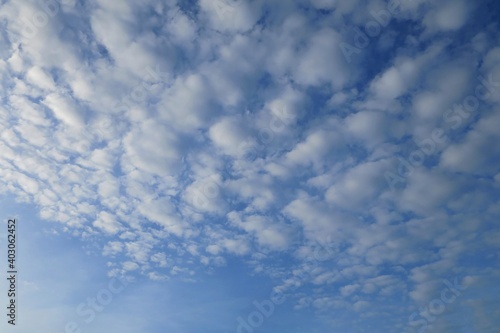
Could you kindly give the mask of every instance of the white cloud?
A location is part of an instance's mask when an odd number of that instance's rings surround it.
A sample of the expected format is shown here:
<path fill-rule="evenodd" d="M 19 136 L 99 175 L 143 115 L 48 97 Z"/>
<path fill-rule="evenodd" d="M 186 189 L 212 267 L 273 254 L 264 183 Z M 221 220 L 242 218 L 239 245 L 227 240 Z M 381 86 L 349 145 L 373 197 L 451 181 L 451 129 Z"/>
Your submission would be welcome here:
<path fill-rule="evenodd" d="M 64 124 L 73 127 L 79 128 L 83 127 L 85 123 L 85 119 L 83 110 L 78 107 L 78 105 L 68 98 L 60 95 L 61 94 L 50 94 L 44 99 L 43 103 L 53 112 L 54 116 Z"/>
<path fill-rule="evenodd" d="M 169 202 L 168 198 L 163 198 L 150 201 L 146 201 L 139 206 L 139 212 L 149 219 L 149 220 L 153 221 L 162 227 L 168 232 L 173 234 L 177 236 L 181 236 L 187 231 L 185 230 L 189 228 L 186 222 L 182 221 L 182 219 L 178 215 L 173 204 Z"/>
<path fill-rule="evenodd" d="M 158 111 L 160 118 L 165 120 L 178 130 L 191 131 L 206 126 L 210 116 L 213 114 L 211 100 L 211 87 L 209 86 L 205 77 L 199 74 L 187 74 L 189 75 L 177 77 L 171 88 L 164 92 L 163 102 Z"/>
<path fill-rule="evenodd" d="M 469 13 L 471 9 L 471 5 L 464 0 L 456 0 L 452 1 L 445 1 L 441 2 L 426 15 L 423 21 L 428 30 L 433 32 L 438 31 L 451 31 L 460 29 L 464 25 L 468 18 Z"/>
<path fill-rule="evenodd" d="M 331 84 L 334 89 L 339 90 L 348 82 L 350 75 L 349 70 L 347 66 L 342 52 L 338 45 L 342 40 L 341 35 L 337 32 L 329 29 L 325 29 L 314 34 L 306 47 L 305 51 L 299 57 L 299 61 L 298 65 L 294 71 L 294 74 L 298 82 L 308 85 L 319 85 L 325 83 Z"/>
<path fill-rule="evenodd" d="M 391 99 L 399 97 L 406 92 L 409 87 L 415 80 L 418 73 L 418 68 L 414 61 L 407 59 L 397 66 L 389 68 L 372 83 L 371 89 L 378 98 L 385 99 Z"/>
<path fill-rule="evenodd" d="M 252 3 L 240 0 L 236 1 L 230 0 L 217 0 L 213 1 L 207 0 L 200 0 L 200 6 L 207 16 L 212 28 L 219 31 L 233 33 L 247 31 L 255 24 L 260 14 L 259 1 Z"/>
<path fill-rule="evenodd" d="M 121 226 L 119 222 L 117 221 L 116 220 L 114 216 L 107 212 L 104 211 L 99 213 L 97 220 L 93 223 L 94 226 L 101 229 L 105 232 L 111 234 L 115 234 L 121 230 Z"/>
<path fill-rule="evenodd" d="M 473 130 L 469 131 L 462 142 L 450 145 L 442 152 L 440 164 L 445 168 L 457 172 L 466 172 L 472 174 L 493 176 L 498 169 L 494 166 L 496 161 L 500 155 L 500 151 L 495 145 L 491 147 L 491 142 L 499 139 L 499 135 L 497 129 L 500 123 L 500 117 L 498 113 L 486 115 L 474 126 Z"/>
<path fill-rule="evenodd" d="M 445 208 L 446 204 L 455 194 L 461 186 L 460 182 L 457 180 L 452 180 L 449 175 L 444 174 L 437 171 L 426 172 L 418 170 L 416 170 L 409 178 L 408 185 L 399 199 L 399 204 L 403 209 L 407 209 L 416 213 L 425 216 L 431 213 Z"/>
<path fill-rule="evenodd" d="M 232 118 L 227 117 L 222 119 L 209 128 L 209 136 L 216 146 L 222 148 L 222 151 L 230 155 L 237 156 L 242 154 L 241 146 L 247 139 L 249 133 L 244 127 L 242 119 Z"/>
<path fill-rule="evenodd" d="M 250 249 L 248 242 L 240 237 L 239 237 L 235 239 L 225 239 L 221 240 L 221 246 L 222 246 L 230 253 L 241 255 L 244 255 L 249 253 Z"/>
<path fill-rule="evenodd" d="M 328 189 L 325 195 L 327 201 L 336 205 L 347 208 L 354 207 L 359 207 L 359 205 L 366 205 L 368 200 L 372 200 L 379 194 L 381 190 L 385 189 L 386 184 L 382 178 L 385 171 L 389 166 L 388 161 L 379 161 L 377 162 L 370 162 L 358 165 L 352 168 Z"/>
<path fill-rule="evenodd" d="M 124 139 L 124 146 L 126 154 L 123 156 L 122 163 L 129 163 L 141 170 L 156 175 L 161 175 L 165 176 L 180 166 L 180 153 L 178 139 L 173 129 L 160 122 L 152 120 L 147 120 L 133 129 Z"/>
<path fill-rule="evenodd" d="M 395 119 L 391 119 L 389 115 L 381 112 L 367 111 L 363 111 L 348 116 L 345 121 L 347 126 L 347 131 L 353 134 L 355 138 L 363 140 L 367 147 L 371 147 L 402 135 L 403 129 L 402 124 L 397 122 Z"/>
<path fill-rule="evenodd" d="M 39 67 L 33 67 L 28 70 L 28 71 L 26 75 L 28 80 L 29 81 L 35 85 L 42 89 L 49 90 L 54 90 L 55 88 L 55 83 L 52 77 L 43 69 Z"/>
<path fill-rule="evenodd" d="M 256 215 L 252 215 L 245 217 L 242 219 L 238 216 L 236 212 L 232 212 L 227 216 L 235 225 L 244 230 L 255 235 L 257 241 L 261 246 L 276 250 L 285 250 L 290 246 L 292 238 L 292 233 L 293 229 L 281 222 L 272 221 L 268 217 Z"/>

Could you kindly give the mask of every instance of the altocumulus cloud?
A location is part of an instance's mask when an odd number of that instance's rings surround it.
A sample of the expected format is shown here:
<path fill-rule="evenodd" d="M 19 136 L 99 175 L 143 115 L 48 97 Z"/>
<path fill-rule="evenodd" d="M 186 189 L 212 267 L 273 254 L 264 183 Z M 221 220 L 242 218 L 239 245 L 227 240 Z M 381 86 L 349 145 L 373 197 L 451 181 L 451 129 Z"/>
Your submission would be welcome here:
<path fill-rule="evenodd" d="M 310 308 L 330 326 L 356 332 L 375 324 L 379 331 L 460 331 L 456 317 L 471 310 L 471 331 L 493 332 L 500 316 L 480 316 L 486 311 L 498 314 L 499 301 L 486 302 L 479 299 L 500 273 L 491 264 L 499 259 L 500 166 L 500 51 L 496 16 L 500 11 L 495 1 L 443 0 L 314 0 L 280 1 L 248 0 L 181 1 L 171 0 L 111 1 L 21 0 L 1 3 L 0 68 L 0 190 L 6 195 L 35 206 L 42 220 L 59 222 L 51 227 L 96 244 L 108 262 L 111 277 L 135 273 L 159 281 L 175 278 L 192 281 L 237 259 L 270 280 L 297 310 Z M 424 309 L 441 294 L 443 280 L 456 281 L 468 287 L 432 321 Z M 431 154 L 415 154 L 438 135 Z M 328 256 L 313 260 L 319 246 L 328 247 Z M 425 316 L 424 326 L 412 319 Z"/>

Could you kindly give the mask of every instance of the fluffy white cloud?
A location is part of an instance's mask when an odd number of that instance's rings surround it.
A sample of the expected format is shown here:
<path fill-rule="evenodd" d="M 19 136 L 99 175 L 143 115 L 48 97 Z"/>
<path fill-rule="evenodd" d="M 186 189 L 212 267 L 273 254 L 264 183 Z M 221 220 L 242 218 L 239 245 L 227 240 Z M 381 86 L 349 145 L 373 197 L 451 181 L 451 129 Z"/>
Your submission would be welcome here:
<path fill-rule="evenodd" d="M 116 221 L 115 217 L 109 213 L 104 211 L 103 211 L 99 213 L 99 214 L 96 221 L 94 221 L 93 225 L 98 228 L 109 234 L 115 234 L 121 230 L 121 228 L 120 223 Z"/>
<path fill-rule="evenodd" d="M 241 148 L 249 135 L 248 130 L 244 126 L 242 119 L 232 118 L 228 118 L 226 117 L 214 124 L 209 130 L 209 136 L 216 146 L 221 148 L 227 154 L 236 156 L 240 155 L 244 152 Z"/>
<path fill-rule="evenodd" d="M 230 221 L 240 228 L 255 235 L 259 244 L 264 247 L 274 249 L 285 250 L 290 246 L 292 237 L 292 228 L 282 222 L 277 221 L 273 221 L 267 217 L 258 215 L 252 215 L 242 218 L 238 216 L 236 212 L 232 212 L 227 215 Z"/>
<path fill-rule="evenodd" d="M 451 31 L 460 29 L 464 25 L 468 18 L 468 14 L 467 12 L 471 10 L 471 3 L 464 0 L 459 0 L 457 1 L 444 1 L 440 3 L 426 15 L 423 22 L 429 31 L 435 32 L 436 31 Z"/>
<path fill-rule="evenodd" d="M 242 1 L 220 0 L 211 1 L 207 0 L 200 0 L 200 6 L 207 17 L 211 27 L 216 30 L 229 33 L 242 32 L 251 29 L 258 19 L 260 15 L 260 1 L 250 2 Z"/>
<path fill-rule="evenodd" d="M 179 167 L 181 154 L 180 155 L 179 139 L 172 128 L 160 122 L 152 120 L 147 120 L 133 129 L 124 139 L 125 156 L 123 155 L 122 163 L 127 163 L 131 164 L 139 169 L 155 175 L 163 176 L 170 175 L 170 172 Z"/>
<path fill-rule="evenodd" d="M 339 90 L 348 82 L 350 75 L 344 56 L 341 50 L 338 46 L 342 40 L 341 36 L 338 32 L 328 29 L 317 31 L 307 45 L 303 54 L 299 55 L 298 64 L 294 72 L 297 81 L 303 84 L 310 85 L 319 85 L 325 83 L 331 84 L 333 88 Z"/>
<path fill-rule="evenodd" d="M 67 98 L 58 94 L 50 94 L 45 98 L 43 103 L 51 110 L 56 118 L 65 124 L 74 127 L 82 127 L 85 123 L 85 119 L 82 111 L 74 102 Z"/>
<path fill-rule="evenodd" d="M 494 176 L 497 171 L 495 166 L 495 162 L 500 155 L 500 151 L 496 145 L 491 146 L 491 142 L 494 142 L 500 138 L 497 129 L 500 124 L 500 116 L 497 112 L 492 114 L 486 115 L 474 126 L 473 130 L 469 131 L 462 142 L 450 145 L 446 148 L 441 156 L 441 160 L 440 164 L 445 168 L 457 172 L 466 172 L 472 174 L 486 176 Z"/>

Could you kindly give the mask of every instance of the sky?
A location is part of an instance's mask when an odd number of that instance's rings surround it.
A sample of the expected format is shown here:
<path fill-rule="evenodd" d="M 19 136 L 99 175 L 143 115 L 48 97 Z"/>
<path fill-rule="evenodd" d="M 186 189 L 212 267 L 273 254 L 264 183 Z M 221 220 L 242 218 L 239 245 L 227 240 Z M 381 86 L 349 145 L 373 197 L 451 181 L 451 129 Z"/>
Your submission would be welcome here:
<path fill-rule="evenodd" d="M 499 26 L 500 4 L 493 0 L 187 0 L 1 0 L 0 7 L 0 266 L 1 331 L 25 333 L 192 332 L 222 333 L 377 332 L 400 333 L 497 333 L 500 326 L 500 228 L 500 47 Z M 17 220 L 17 325 L 7 324 L 7 219 Z"/>

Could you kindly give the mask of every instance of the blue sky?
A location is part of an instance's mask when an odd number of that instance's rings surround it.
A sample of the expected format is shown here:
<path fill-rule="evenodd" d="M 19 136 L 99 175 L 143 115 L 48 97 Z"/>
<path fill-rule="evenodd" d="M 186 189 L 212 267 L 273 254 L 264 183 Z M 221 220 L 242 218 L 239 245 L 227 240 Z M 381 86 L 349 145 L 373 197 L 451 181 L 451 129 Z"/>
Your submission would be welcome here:
<path fill-rule="evenodd" d="M 6 244 L 6 220 L 15 216 L 19 222 L 18 326 L 0 322 L 1 331 L 14 332 L 213 332 L 223 333 L 284 332 L 440 332 L 497 332 L 500 322 L 499 284 L 500 210 L 500 86 L 499 5 L 494 1 L 452 0 L 303 0 L 289 1 L 239 0 L 140 0 L 136 1 L 4 0 L 0 6 L 0 188 L 1 244 Z M 3 278 L 0 283 L 4 302 L 7 285 Z M 6 246 L 0 247 L 1 258 L 6 258 Z"/>

